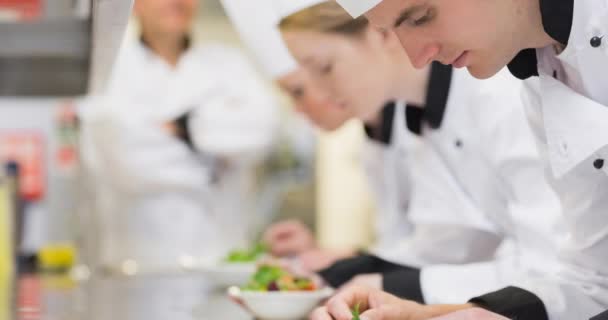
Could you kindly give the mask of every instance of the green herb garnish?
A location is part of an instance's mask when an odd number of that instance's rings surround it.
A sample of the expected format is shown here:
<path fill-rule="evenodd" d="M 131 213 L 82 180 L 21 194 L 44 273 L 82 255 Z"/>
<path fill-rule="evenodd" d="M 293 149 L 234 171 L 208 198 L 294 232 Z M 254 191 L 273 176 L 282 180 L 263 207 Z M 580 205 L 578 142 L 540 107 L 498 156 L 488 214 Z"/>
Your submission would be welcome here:
<path fill-rule="evenodd" d="M 257 272 L 253 275 L 248 283 L 241 289 L 248 291 L 260 291 L 264 292 L 269 291 L 312 291 L 316 290 L 316 285 L 311 279 L 302 277 L 297 277 L 290 273 L 286 270 L 278 266 L 266 265 L 262 265 L 258 267 Z"/>
<path fill-rule="evenodd" d="M 266 245 L 261 243 L 257 243 L 255 247 L 247 250 L 234 250 L 229 253 L 225 260 L 226 262 L 233 263 L 248 263 L 256 261 L 268 252 L 268 249 Z"/>
<path fill-rule="evenodd" d="M 276 283 L 280 277 L 286 274 L 286 273 L 282 268 L 268 265 L 264 265 L 259 267 L 256 273 L 252 277 L 251 281 L 242 289 L 250 291 L 268 291 L 268 287 L 273 283 Z"/>
<path fill-rule="evenodd" d="M 353 316 L 352 320 L 360 320 L 360 305 L 361 304 L 357 303 L 352 311 L 352 316 Z"/>

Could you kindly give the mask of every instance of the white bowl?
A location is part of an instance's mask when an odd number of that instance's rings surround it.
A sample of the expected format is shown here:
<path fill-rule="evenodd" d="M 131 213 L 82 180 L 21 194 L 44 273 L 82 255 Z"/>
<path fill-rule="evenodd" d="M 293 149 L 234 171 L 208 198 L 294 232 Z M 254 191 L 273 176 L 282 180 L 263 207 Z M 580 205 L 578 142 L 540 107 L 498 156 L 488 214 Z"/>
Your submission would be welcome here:
<path fill-rule="evenodd" d="M 333 290 L 328 288 L 312 291 L 303 291 L 287 292 L 277 291 L 267 292 L 245 291 L 241 290 L 237 287 L 230 287 L 228 291 L 229 296 L 242 302 L 247 309 L 257 318 L 264 320 L 297 320 L 304 319 L 325 299 L 329 297 L 333 294 Z"/>
<path fill-rule="evenodd" d="M 232 286 L 243 286 L 247 284 L 249 280 L 256 271 L 257 267 L 255 263 L 219 263 L 219 264 L 201 267 L 201 270 L 204 276 L 212 283 L 219 287 L 226 288 Z"/>

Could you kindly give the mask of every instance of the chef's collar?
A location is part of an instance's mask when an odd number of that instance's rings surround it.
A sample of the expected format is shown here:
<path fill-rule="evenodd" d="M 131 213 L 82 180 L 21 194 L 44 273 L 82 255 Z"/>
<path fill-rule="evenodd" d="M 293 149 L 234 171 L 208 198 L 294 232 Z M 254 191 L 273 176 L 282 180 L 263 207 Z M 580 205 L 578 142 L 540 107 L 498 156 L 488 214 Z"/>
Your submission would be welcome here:
<path fill-rule="evenodd" d="M 190 35 L 186 34 L 183 38 L 183 46 L 182 48 L 184 52 L 191 48 L 192 42 L 192 38 Z M 143 33 L 142 33 L 139 38 L 141 44 L 145 47 L 152 51 L 153 51 L 149 44 L 149 42 L 144 38 Z"/>
<path fill-rule="evenodd" d="M 364 129 L 366 134 L 370 139 L 383 144 L 388 145 L 391 143 L 392 137 L 394 119 L 396 106 L 396 102 L 389 102 L 382 108 L 379 124 L 376 126 L 365 124 Z"/>
<path fill-rule="evenodd" d="M 430 128 L 437 129 L 440 127 L 443 120 L 449 95 L 453 70 L 451 66 L 443 65 L 437 62 L 432 63 L 427 90 L 426 103 L 424 108 L 410 104 L 406 108 L 406 123 L 409 130 L 417 135 L 421 135 L 422 131 L 423 123 L 427 123 Z"/>
<path fill-rule="evenodd" d="M 573 23 L 574 0 L 539 0 L 540 5 L 541 17 L 544 30 L 552 39 L 567 47 Z M 525 79 L 534 76 L 538 76 L 538 65 L 535 49 L 524 49 L 507 65 L 513 75 L 520 79 Z"/>

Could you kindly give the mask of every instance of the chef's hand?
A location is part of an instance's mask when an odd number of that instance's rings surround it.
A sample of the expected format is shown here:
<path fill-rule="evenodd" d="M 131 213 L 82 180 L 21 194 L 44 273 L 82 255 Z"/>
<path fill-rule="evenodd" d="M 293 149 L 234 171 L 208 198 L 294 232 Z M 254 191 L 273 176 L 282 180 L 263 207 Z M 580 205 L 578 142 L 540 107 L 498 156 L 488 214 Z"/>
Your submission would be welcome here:
<path fill-rule="evenodd" d="M 447 315 L 431 319 L 432 320 L 509 320 L 502 316 L 480 308 L 473 308 L 448 314 Z"/>
<path fill-rule="evenodd" d="M 250 308 L 246 305 L 240 295 L 240 289 L 236 287 L 230 287 L 228 290 L 228 296 L 231 301 L 239 305 L 244 309 L 249 312 L 251 312 Z"/>
<path fill-rule="evenodd" d="M 423 306 L 416 303 L 400 299 L 387 293 L 376 289 L 359 286 L 352 286 L 339 293 L 328 301 L 325 307 L 315 310 L 311 316 L 311 320 L 352 320 L 352 310 L 358 305 L 361 314 L 360 318 L 363 320 L 404 320 L 419 319 L 413 317 L 422 312 Z"/>
<path fill-rule="evenodd" d="M 316 244 L 311 230 L 301 222 L 294 220 L 287 220 L 270 226 L 263 235 L 263 240 L 269 247 L 272 254 L 281 257 L 283 256 L 294 255 L 316 248 Z"/>
<path fill-rule="evenodd" d="M 162 130 L 169 134 L 173 136 L 178 136 L 180 130 L 179 129 L 175 122 L 166 122 L 161 125 Z"/>
<path fill-rule="evenodd" d="M 309 319 L 314 320 L 352 320 L 352 311 L 357 304 L 361 313 L 360 320 L 424 320 L 459 310 L 472 308 L 473 306 L 469 304 L 461 305 L 422 305 L 415 302 L 400 299 L 394 296 L 377 289 L 358 286 L 353 286 L 339 293 L 328 301 L 325 307 L 320 308 L 314 311 Z"/>
<path fill-rule="evenodd" d="M 356 253 L 352 250 L 326 249 L 311 249 L 313 250 L 308 250 L 298 255 L 298 259 L 302 267 L 308 270 L 313 272 L 317 272 L 324 269 L 329 267 L 337 261 L 351 257 Z"/>
<path fill-rule="evenodd" d="M 353 287 L 359 286 L 371 288 L 381 290 L 383 289 L 382 282 L 383 281 L 382 274 L 377 273 L 375 274 L 364 274 L 358 275 L 351 279 L 350 281 L 343 285 L 341 290 L 348 290 L 348 288 Z"/>

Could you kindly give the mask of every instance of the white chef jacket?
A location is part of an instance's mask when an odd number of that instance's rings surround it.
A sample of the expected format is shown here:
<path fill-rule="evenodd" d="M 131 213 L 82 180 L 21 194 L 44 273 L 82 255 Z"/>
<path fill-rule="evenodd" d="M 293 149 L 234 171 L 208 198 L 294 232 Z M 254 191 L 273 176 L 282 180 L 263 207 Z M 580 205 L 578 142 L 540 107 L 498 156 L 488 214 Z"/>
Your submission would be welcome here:
<path fill-rule="evenodd" d="M 486 231 L 490 225 L 474 206 L 454 188 L 447 192 L 440 191 L 447 189 L 436 187 L 453 181 L 446 182 L 451 176 L 439 162 L 434 151 L 422 155 L 421 138 L 407 130 L 405 118 L 406 101 L 396 101 L 390 116 L 389 136 L 378 139 L 368 139 L 364 156 L 364 165 L 377 205 L 377 214 L 375 222 L 376 242 L 371 249 L 372 253 L 389 261 L 415 267 L 444 263 L 469 263 L 487 260 L 491 258 L 501 238 Z M 424 218 L 416 225 L 409 214 L 409 210 L 424 211 Z M 462 214 L 455 215 L 449 213 L 458 206 Z M 387 126 L 386 119 L 386 107 L 382 114 L 383 122 L 382 126 Z M 417 176 L 416 185 L 412 185 L 412 176 Z"/>
<path fill-rule="evenodd" d="M 373 270 L 384 273 L 383 284 L 386 290 L 413 299 L 421 299 L 419 273 L 415 269 L 441 264 L 469 264 L 493 259 L 504 237 L 494 232 L 493 226 L 470 199 L 460 189 L 456 180 L 433 148 L 421 148 L 423 139 L 406 129 L 405 102 L 400 101 L 388 105 L 382 110 L 380 123 L 373 126 L 366 125 L 366 132 L 369 137 L 364 159 L 366 171 L 377 202 L 376 230 L 377 242 L 371 249 L 372 257 L 365 255 L 341 261 L 319 273 L 332 286 L 339 286 L 356 274 Z M 495 289 L 497 280 L 482 276 L 480 284 L 495 284 L 483 287 Z M 401 269 L 389 271 L 381 265 L 388 266 L 390 262 L 402 265 Z M 410 215 L 411 210 L 424 218 L 417 221 Z"/>
<path fill-rule="evenodd" d="M 405 101 L 399 101 L 388 104 L 382 111 L 380 125 L 372 128 L 366 125 L 366 131 L 373 131 L 368 133 L 369 138 L 364 141 L 363 166 L 374 197 L 376 210 L 375 225 L 375 242 L 371 249 L 374 254 L 379 255 L 395 246 L 396 241 L 411 234 L 413 227 L 407 214 L 409 204 L 411 189 L 408 164 L 411 151 L 403 145 L 403 140 L 416 137 L 404 137 L 399 135 L 403 130 L 398 127 L 404 125 Z"/>
<path fill-rule="evenodd" d="M 426 303 L 457 303 L 481 293 L 507 285 L 521 272 L 549 272 L 554 266 L 556 246 L 555 235 L 562 232 L 559 220 L 560 203 L 544 178 L 541 162 L 519 98 L 520 90 L 519 82 L 503 72 L 491 79 L 483 82 L 475 79 L 465 71 L 453 70 L 445 112 L 439 128 L 434 130 L 424 123 L 421 129 L 426 149 L 419 154 L 430 154 L 419 163 L 436 164 L 437 171 L 447 171 L 447 174 L 435 175 L 434 189 L 439 190 L 453 199 L 463 198 L 448 203 L 447 214 L 454 212 L 452 224 L 464 223 L 474 225 L 499 239 L 506 238 L 513 242 L 513 248 L 506 255 L 484 262 L 465 265 L 434 265 L 422 269 L 421 278 L 422 292 Z M 434 217 L 425 210 L 417 210 L 409 212 L 412 219 L 417 225 Z M 464 245 L 469 245 L 477 250 L 492 250 L 498 244 L 489 242 L 490 247 L 484 247 L 482 242 L 473 239 Z M 433 183 L 422 175 L 420 179 Z M 413 180 L 415 186 L 419 180 Z"/>
<path fill-rule="evenodd" d="M 548 273 L 555 269 L 556 238 L 562 231 L 559 221 L 560 203 L 544 178 L 543 168 L 519 97 L 521 83 L 504 72 L 491 80 L 482 82 L 461 71 L 454 71 L 452 78 L 443 79 L 445 87 L 436 85 L 435 65 L 431 74 L 430 96 L 448 95 L 445 112 L 441 111 L 440 123 L 431 123 L 431 115 L 421 128 L 422 135 L 419 143 L 410 144 L 411 152 L 403 164 L 409 170 L 412 190 L 406 216 L 414 231 L 395 241 L 394 247 L 382 251 L 379 257 L 392 262 L 421 268 L 420 284 L 424 303 L 458 303 L 489 290 L 495 290 L 519 280 L 518 275 L 525 272 Z M 437 115 L 437 101 L 431 98 L 423 112 Z M 495 256 L 498 247 L 504 239 L 511 244 L 511 248 Z M 399 276 L 390 274 L 391 281 L 399 281 Z M 407 113 L 408 126 L 413 118 Z M 334 270 L 325 273 L 329 278 Z M 416 284 L 404 282 L 404 286 Z"/>
<path fill-rule="evenodd" d="M 408 167 L 410 176 L 411 190 L 409 205 L 405 213 L 412 228 L 410 234 L 405 234 L 394 242 L 393 246 L 378 254 L 384 259 L 398 264 L 421 268 L 431 265 L 446 264 L 460 264 L 486 261 L 493 258 L 496 250 L 503 240 L 503 235 L 496 232 L 494 226 L 473 202 L 461 190 L 458 182 L 449 170 L 437 152 L 423 143 L 417 143 L 414 150 L 410 150 Z"/>
<path fill-rule="evenodd" d="M 538 71 L 539 76 L 526 80 L 524 100 L 551 186 L 557 193 L 563 205 L 562 215 L 567 231 L 560 239 L 559 246 L 560 267 L 557 274 L 546 279 L 529 276 L 522 287 L 536 294 L 543 301 L 550 320 L 573 319 L 587 319 L 608 307 L 608 89 L 608 40 L 603 36 L 608 35 L 608 0 L 569 0 L 565 1 L 540 1 L 544 29 L 551 37 L 566 46 L 564 51 L 558 54 L 553 46 L 532 51 L 532 59 L 536 58 L 538 70 L 526 70 L 518 60 L 525 56 L 523 51 L 509 66 L 514 74 L 523 79 Z M 570 17 L 572 21 L 571 29 L 567 28 Z"/>
<path fill-rule="evenodd" d="M 270 145 L 276 124 L 275 102 L 246 60 L 236 51 L 225 46 L 211 45 L 189 48 L 183 55 L 174 69 L 138 41 L 126 42 L 119 57 L 105 97 L 90 100 L 92 106 L 83 115 L 83 124 L 94 147 L 96 168 L 103 173 L 95 175 L 103 177 L 105 205 L 99 223 L 104 235 L 100 242 L 101 264 L 116 266 L 127 260 L 135 260 L 140 266 L 153 269 L 174 267 L 185 261 L 213 261 L 224 255 L 229 249 L 247 244 L 249 233 L 248 226 L 251 219 L 248 198 L 253 160 L 266 149 L 248 150 L 252 157 L 240 155 L 237 159 L 219 158 L 212 153 L 195 152 L 185 143 L 161 129 L 162 124 L 175 119 L 191 109 L 219 96 L 225 96 L 243 103 L 246 107 L 258 110 L 259 118 L 249 119 L 266 124 L 266 145 Z"/>

